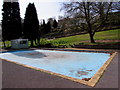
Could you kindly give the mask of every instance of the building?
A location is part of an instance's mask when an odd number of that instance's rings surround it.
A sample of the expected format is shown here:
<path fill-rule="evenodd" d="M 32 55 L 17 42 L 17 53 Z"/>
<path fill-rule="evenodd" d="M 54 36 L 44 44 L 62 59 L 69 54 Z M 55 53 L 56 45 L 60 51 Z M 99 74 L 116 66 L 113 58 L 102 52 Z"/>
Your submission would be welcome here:
<path fill-rule="evenodd" d="M 66 29 L 65 28 L 75 27 L 73 26 L 78 26 L 82 23 L 86 23 L 85 19 L 73 18 L 64 18 L 60 20 L 58 20 L 58 27 L 62 29 L 62 28 Z"/>

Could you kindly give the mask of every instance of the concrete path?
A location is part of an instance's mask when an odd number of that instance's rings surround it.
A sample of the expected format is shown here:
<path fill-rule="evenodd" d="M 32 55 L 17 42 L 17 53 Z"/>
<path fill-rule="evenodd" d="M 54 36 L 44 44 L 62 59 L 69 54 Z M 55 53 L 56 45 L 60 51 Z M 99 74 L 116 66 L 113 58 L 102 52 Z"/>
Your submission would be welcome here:
<path fill-rule="evenodd" d="M 68 80 L 52 75 L 31 69 L 9 62 L 5 61 L 2 61 L 2 69 L 3 73 L 2 78 L 2 88 L 91 88 L 91 87 L 81 84 Z M 107 68 L 105 72 L 97 84 L 94 88 L 118 88 L 118 60 L 120 57 L 120 51 L 118 51 L 118 53 L 114 58 L 111 63 Z M 118 59 L 118 55 L 119 53 L 119 57 Z"/>

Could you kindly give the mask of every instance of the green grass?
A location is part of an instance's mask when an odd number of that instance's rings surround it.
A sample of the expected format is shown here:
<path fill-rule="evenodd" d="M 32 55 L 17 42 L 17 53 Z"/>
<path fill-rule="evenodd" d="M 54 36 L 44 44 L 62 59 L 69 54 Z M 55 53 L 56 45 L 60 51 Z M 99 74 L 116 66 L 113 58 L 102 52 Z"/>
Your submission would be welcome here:
<path fill-rule="evenodd" d="M 53 45 L 57 46 L 60 45 L 65 45 L 69 47 L 70 46 L 74 44 L 88 45 L 105 44 L 103 43 L 99 43 L 99 42 L 92 44 L 94 43 L 84 42 L 85 41 L 89 41 L 90 39 L 89 34 L 84 34 L 82 35 L 78 35 L 66 37 L 54 39 L 55 40 L 50 40 L 42 38 L 40 41 L 41 44 L 44 45 L 50 43 Z M 110 30 L 106 31 L 96 32 L 94 38 L 96 40 L 120 40 L 120 37 L 118 37 L 120 34 L 120 29 L 115 29 L 117 30 Z M 10 44 L 10 41 L 6 41 L 6 44 Z M 0 42 L 1 45 L 3 43 L 1 42 Z M 30 46 L 30 43 L 29 44 Z"/>
<path fill-rule="evenodd" d="M 120 37 L 118 37 L 120 34 L 120 29 L 115 29 L 117 30 L 112 30 L 99 32 L 96 33 L 94 38 L 96 39 L 94 40 L 120 40 Z"/>
<path fill-rule="evenodd" d="M 52 40 L 43 39 L 41 40 L 41 44 L 43 44 L 52 43 L 52 44 L 57 46 L 60 45 L 66 45 L 81 44 L 88 44 L 93 45 L 93 44 L 86 42 L 83 41 L 89 41 L 90 39 L 89 34 L 85 34 L 83 35 L 79 35 L 71 36 L 67 37 L 59 38 Z M 120 37 L 117 36 L 120 35 L 120 29 L 115 29 L 117 30 L 110 30 L 106 31 L 96 32 L 95 36 L 94 37 L 95 40 L 120 40 Z M 97 44 L 99 43 L 94 43 Z"/>
<path fill-rule="evenodd" d="M 5 41 L 6 47 L 11 47 L 11 41 Z M 0 42 L 0 46 L 0 48 L 4 48 L 4 46 L 2 46 L 1 45 L 3 45 L 3 42 Z M 30 40 L 28 43 L 29 47 L 31 43 L 30 44 Z M 35 43 L 34 44 L 33 42 L 34 46 L 36 46 Z"/>

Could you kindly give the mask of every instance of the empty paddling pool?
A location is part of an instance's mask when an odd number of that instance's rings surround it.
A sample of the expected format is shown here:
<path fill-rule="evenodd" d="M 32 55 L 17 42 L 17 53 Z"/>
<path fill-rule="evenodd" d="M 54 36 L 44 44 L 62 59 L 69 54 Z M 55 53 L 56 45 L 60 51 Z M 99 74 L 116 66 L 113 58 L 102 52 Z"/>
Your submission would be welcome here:
<path fill-rule="evenodd" d="M 86 85 L 93 86 L 95 85 L 106 68 L 114 56 L 115 56 L 116 52 L 115 53 L 107 52 L 92 52 L 84 51 L 84 52 L 80 50 L 65 50 L 65 49 L 61 51 L 59 50 L 31 50 L 17 51 L 1 53 L 0 56 L 1 59 L 16 63 L 20 65 L 42 71 L 48 73 L 58 76 L 78 82 Z"/>

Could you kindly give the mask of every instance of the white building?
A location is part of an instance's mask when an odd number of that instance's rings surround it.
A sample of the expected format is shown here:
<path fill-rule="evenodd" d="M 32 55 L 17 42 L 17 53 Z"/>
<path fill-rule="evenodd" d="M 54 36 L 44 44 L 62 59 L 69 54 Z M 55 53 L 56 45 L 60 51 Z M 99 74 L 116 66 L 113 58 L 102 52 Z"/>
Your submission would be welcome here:
<path fill-rule="evenodd" d="M 29 47 L 28 44 L 28 39 L 13 39 L 15 40 L 11 40 L 11 48 L 17 49 L 24 48 L 28 48 Z"/>

